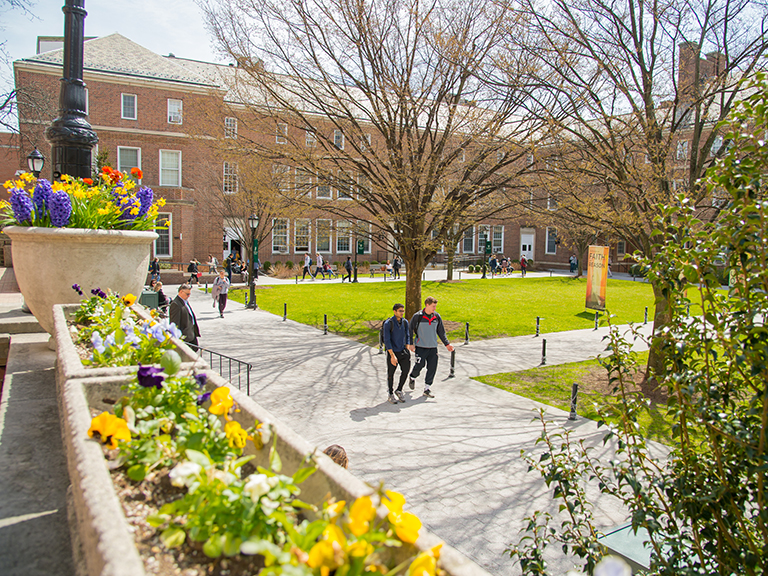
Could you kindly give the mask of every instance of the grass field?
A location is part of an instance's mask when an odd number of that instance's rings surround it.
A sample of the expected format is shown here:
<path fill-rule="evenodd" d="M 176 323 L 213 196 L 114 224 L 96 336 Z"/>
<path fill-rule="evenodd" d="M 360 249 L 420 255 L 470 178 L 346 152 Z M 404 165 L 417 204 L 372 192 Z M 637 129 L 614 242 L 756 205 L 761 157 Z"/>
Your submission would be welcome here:
<path fill-rule="evenodd" d="M 585 310 L 586 279 L 556 277 L 547 278 L 472 280 L 453 282 L 423 282 L 421 295 L 438 297 L 438 311 L 445 320 L 459 322 L 463 326 L 448 333 L 450 339 L 464 338 L 464 323 L 469 322 L 471 340 L 531 334 L 535 332 L 536 317 L 541 315 L 541 332 L 553 332 L 594 327 L 594 312 Z M 383 320 L 392 315 L 392 305 L 396 302 L 404 303 L 405 282 L 343 284 L 318 281 L 304 284 L 271 286 L 257 289 L 256 294 L 258 307 L 282 316 L 283 306 L 287 302 L 289 318 L 308 325 L 322 326 L 324 313 L 328 315 L 329 330 L 373 345 L 377 340 L 377 333 L 366 322 Z M 613 323 L 642 322 L 646 305 L 652 317 L 653 296 L 650 284 L 608 279 L 607 304 Z M 245 294 L 243 290 L 231 290 L 230 298 L 243 303 Z M 601 314 L 601 326 L 606 321 Z"/>

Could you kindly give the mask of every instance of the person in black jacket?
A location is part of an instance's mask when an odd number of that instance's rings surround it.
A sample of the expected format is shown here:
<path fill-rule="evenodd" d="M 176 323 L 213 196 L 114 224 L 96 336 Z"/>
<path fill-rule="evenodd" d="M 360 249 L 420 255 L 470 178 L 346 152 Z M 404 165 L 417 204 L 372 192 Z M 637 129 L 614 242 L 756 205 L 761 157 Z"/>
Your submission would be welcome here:
<path fill-rule="evenodd" d="M 447 339 L 442 319 L 436 312 L 437 299 L 430 296 L 425 299 L 425 305 L 424 309 L 414 314 L 410 322 L 410 329 L 413 343 L 407 348 L 415 352 L 416 362 L 410 375 L 409 384 L 412 391 L 415 387 L 415 380 L 419 375 L 425 364 L 427 369 L 425 380 L 424 397 L 434 398 L 431 388 L 436 372 L 438 360 L 437 343 L 438 337 L 450 352 L 455 349 Z"/>
<path fill-rule="evenodd" d="M 169 318 L 177 327 L 182 333 L 182 340 L 197 347 L 200 332 L 196 318 L 188 301 L 191 291 L 191 286 L 188 284 L 181 284 L 178 289 L 178 296 L 170 303 L 169 310 Z"/>
<path fill-rule="evenodd" d="M 411 343 L 411 337 L 408 320 L 404 318 L 404 306 L 398 303 L 393 306 L 394 315 L 385 321 L 382 328 L 384 344 L 387 354 L 387 367 L 388 401 L 393 404 L 406 401 L 403 391 L 404 385 L 408 377 L 411 363 L 409 351 L 406 346 Z M 397 390 L 393 391 L 394 374 L 399 364 L 401 371 L 399 383 Z"/>
<path fill-rule="evenodd" d="M 191 284 L 196 284 L 199 282 L 198 275 L 198 266 L 199 262 L 193 258 L 188 266 L 187 272 L 191 274 L 189 282 Z"/>

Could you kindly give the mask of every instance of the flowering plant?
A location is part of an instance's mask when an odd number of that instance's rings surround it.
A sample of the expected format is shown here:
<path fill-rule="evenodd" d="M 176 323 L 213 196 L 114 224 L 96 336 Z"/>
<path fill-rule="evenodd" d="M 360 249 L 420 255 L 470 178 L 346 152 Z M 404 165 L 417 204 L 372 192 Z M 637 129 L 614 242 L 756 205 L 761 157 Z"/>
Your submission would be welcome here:
<path fill-rule="evenodd" d="M 0 202 L 0 224 L 45 227 L 83 228 L 87 229 L 152 230 L 165 227 L 156 223 L 158 208 L 166 205 L 163 197 L 155 201 L 152 189 L 138 184 L 142 176 L 141 170 L 133 168 L 130 175 L 105 166 L 96 182 L 89 178 L 74 178 L 64 174 L 60 181 L 52 183 L 45 179 L 36 179 L 31 173 L 24 173 L 12 180 L 6 181 L 4 185 L 10 194 L 10 200 Z"/>

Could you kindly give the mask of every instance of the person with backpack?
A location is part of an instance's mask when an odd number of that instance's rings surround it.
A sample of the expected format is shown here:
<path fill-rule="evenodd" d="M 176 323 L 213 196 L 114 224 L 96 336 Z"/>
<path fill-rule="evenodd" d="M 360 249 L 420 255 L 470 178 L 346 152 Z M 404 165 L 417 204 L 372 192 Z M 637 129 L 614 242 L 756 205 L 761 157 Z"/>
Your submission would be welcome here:
<path fill-rule="evenodd" d="M 400 279 L 400 275 L 401 263 L 400 258 L 396 255 L 392 264 L 393 275 L 393 279 Z"/>
<path fill-rule="evenodd" d="M 453 352 L 454 348 L 447 339 L 442 318 L 436 313 L 437 299 L 430 296 L 425 299 L 425 305 L 422 310 L 414 314 L 410 322 L 410 328 L 412 344 L 408 345 L 409 350 L 415 352 L 416 362 L 410 375 L 409 386 L 412 391 L 415 387 L 415 380 L 419 375 L 425 364 L 427 369 L 425 380 L 424 396 L 428 398 L 434 398 L 431 388 L 437 368 L 438 360 L 438 352 L 437 347 L 439 338 L 449 351 Z"/>
<path fill-rule="evenodd" d="M 310 268 L 312 264 L 311 256 L 307 252 L 304 257 L 304 264 L 303 271 L 302 280 L 304 280 L 307 274 L 314 280 L 314 276 L 312 274 Z"/>
<path fill-rule="evenodd" d="M 353 267 L 350 256 L 348 256 L 346 262 L 344 263 L 344 267 L 347 272 L 346 276 L 342 276 L 342 284 L 345 278 L 347 278 L 351 283 L 351 280 Z"/>
<path fill-rule="evenodd" d="M 324 281 L 325 279 L 325 274 L 324 261 L 322 256 L 319 252 L 315 254 L 317 258 L 315 273 L 313 277 L 314 279 L 319 274 L 321 274 Z"/>
<path fill-rule="evenodd" d="M 521 274 L 522 278 L 526 276 L 527 266 L 527 259 L 525 255 L 521 255 L 520 260 Z"/>
<path fill-rule="evenodd" d="M 191 274 L 189 282 L 191 284 L 195 284 L 199 283 L 198 270 L 198 266 L 199 262 L 193 258 L 188 266 L 187 272 Z"/>
<path fill-rule="evenodd" d="M 404 318 L 405 307 L 398 303 L 393 306 L 394 315 L 385 321 L 382 327 L 384 344 L 387 355 L 387 370 L 388 402 L 395 404 L 406 401 L 403 391 L 404 385 L 408 377 L 411 363 L 409 351 L 407 347 L 411 342 L 411 337 L 408 320 Z M 397 390 L 393 391 L 394 374 L 399 364 L 401 372 Z"/>

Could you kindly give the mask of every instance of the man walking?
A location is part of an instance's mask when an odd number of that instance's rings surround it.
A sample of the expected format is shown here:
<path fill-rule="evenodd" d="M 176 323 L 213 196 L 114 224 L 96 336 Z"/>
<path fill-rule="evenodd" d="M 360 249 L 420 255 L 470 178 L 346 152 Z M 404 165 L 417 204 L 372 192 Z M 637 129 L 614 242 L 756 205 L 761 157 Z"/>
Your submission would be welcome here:
<path fill-rule="evenodd" d="M 345 278 L 346 278 L 351 282 L 352 273 L 353 265 L 352 267 L 351 257 L 348 256 L 346 262 L 344 263 L 344 267 L 347 273 L 345 273 L 347 274 L 342 276 L 342 284 Z"/>
<path fill-rule="evenodd" d="M 191 291 L 191 286 L 188 284 L 181 284 L 178 289 L 178 295 L 171 303 L 169 307 L 169 320 L 174 323 L 182 333 L 182 339 L 196 348 L 198 343 L 197 339 L 200 335 L 198 324 L 196 318 L 188 301 Z"/>
<path fill-rule="evenodd" d="M 306 253 L 304 257 L 304 265 L 302 277 L 302 282 L 308 273 L 313 280 L 315 279 L 312 275 L 310 267 L 311 267 L 312 261 L 309 253 Z"/>
<path fill-rule="evenodd" d="M 403 305 L 398 303 L 393 306 L 394 315 L 385 321 L 382 327 L 385 347 L 387 354 L 387 367 L 388 401 L 393 404 L 406 401 L 402 391 L 410 369 L 410 353 L 406 346 L 412 343 L 408 320 L 403 318 L 405 310 Z M 401 371 L 398 388 L 393 392 L 394 375 L 399 363 Z"/>
<path fill-rule="evenodd" d="M 416 362 L 410 376 L 409 385 L 412 391 L 415 387 L 415 381 L 425 364 L 427 369 L 425 380 L 424 397 L 434 398 L 431 388 L 436 371 L 438 362 L 437 339 L 439 338 L 449 351 L 453 352 L 454 348 L 447 339 L 442 319 L 436 312 L 437 299 L 430 296 L 425 299 L 425 306 L 422 310 L 414 314 L 410 322 L 410 329 L 412 337 L 412 343 L 407 348 L 415 352 Z"/>
<path fill-rule="evenodd" d="M 319 252 L 315 254 L 317 259 L 316 264 L 316 268 L 314 278 L 320 273 L 325 281 L 325 276 L 324 263 L 322 255 Z"/>
<path fill-rule="evenodd" d="M 392 266 L 393 266 L 393 278 L 396 279 L 400 279 L 400 275 L 401 263 L 399 256 L 395 256 Z"/>

